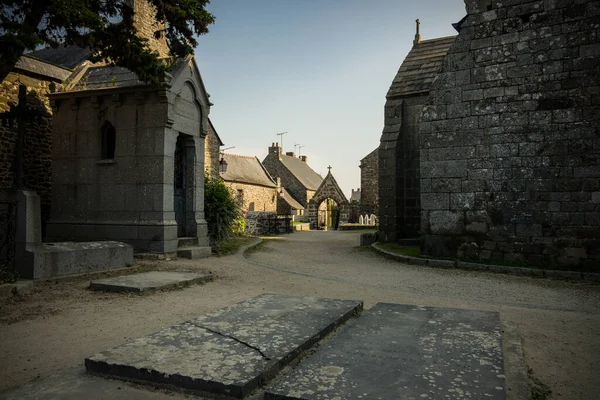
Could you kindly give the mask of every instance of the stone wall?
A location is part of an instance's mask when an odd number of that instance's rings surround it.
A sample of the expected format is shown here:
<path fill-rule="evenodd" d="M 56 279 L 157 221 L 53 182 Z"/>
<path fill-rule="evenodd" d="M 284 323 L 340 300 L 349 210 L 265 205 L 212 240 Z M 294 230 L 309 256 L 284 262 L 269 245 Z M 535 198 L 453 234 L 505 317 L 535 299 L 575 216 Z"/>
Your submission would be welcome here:
<path fill-rule="evenodd" d="M 419 151 L 419 132 L 418 128 L 419 120 L 423 106 L 427 100 L 427 96 L 422 95 L 412 97 L 388 99 L 385 106 L 385 124 L 379 149 L 379 199 L 378 203 L 379 211 L 379 227 L 382 241 L 394 241 L 398 239 L 418 236 L 420 229 L 420 210 Z"/>
<path fill-rule="evenodd" d="M 253 211 L 247 213 L 246 218 L 245 233 L 252 235 L 280 234 L 287 233 L 293 233 L 292 221 L 292 217 L 278 217 L 276 213 L 272 212 L 251 212 Z"/>
<path fill-rule="evenodd" d="M 430 255 L 526 262 L 540 266 L 565 265 L 580 269 L 597 268 L 600 262 L 600 84 L 600 3 L 596 1 L 509 0 L 504 2 L 476 0 L 466 0 L 468 16 L 445 60 L 443 71 L 433 85 L 428 106 L 424 109 L 420 126 L 423 252 Z"/>
<path fill-rule="evenodd" d="M 225 185 L 232 191 L 234 197 L 238 199 L 240 207 L 244 213 L 253 211 L 264 212 L 277 212 L 277 192 L 275 187 L 268 187 L 243 183 L 225 181 Z"/>
<path fill-rule="evenodd" d="M 208 124 L 207 135 L 205 139 L 205 173 L 213 179 L 219 178 L 219 165 L 220 155 L 219 157 L 220 144 L 219 140 L 216 134 L 213 129 L 212 124 Z"/>
<path fill-rule="evenodd" d="M 378 148 L 361 160 L 360 169 L 361 167 L 361 180 L 360 203 L 367 205 L 377 205 L 378 201 L 379 173 L 379 163 Z"/>
<path fill-rule="evenodd" d="M 24 157 L 24 178 L 26 187 L 34 190 L 40 195 L 43 224 L 49 217 L 51 197 L 52 164 L 51 160 L 52 144 L 51 112 L 47 95 L 50 90 L 51 82 L 21 74 L 11 72 L 0 85 L 0 112 L 4 112 L 10 109 L 9 103 L 18 104 L 18 88 L 20 83 L 27 86 L 27 103 L 48 113 L 48 117 L 26 123 Z M 17 132 L 17 125 L 15 120 L 13 126 L 5 126 L 0 123 L 0 190 L 13 188 L 13 165 Z"/>
<path fill-rule="evenodd" d="M 165 33 L 165 23 L 157 23 L 155 8 L 146 0 L 128 0 L 135 11 L 134 18 L 134 26 L 139 36 L 148 40 L 148 45 L 151 51 L 155 51 L 159 53 L 159 57 L 170 57 L 170 52 L 167 43 Z M 156 38 L 155 34 L 158 30 L 161 32 L 160 37 Z"/>

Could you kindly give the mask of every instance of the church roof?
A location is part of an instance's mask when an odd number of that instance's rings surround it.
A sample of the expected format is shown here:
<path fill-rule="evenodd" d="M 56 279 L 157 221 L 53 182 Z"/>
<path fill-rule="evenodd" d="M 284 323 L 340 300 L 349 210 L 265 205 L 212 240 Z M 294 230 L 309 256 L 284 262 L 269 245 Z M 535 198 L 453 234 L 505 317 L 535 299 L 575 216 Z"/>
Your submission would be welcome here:
<path fill-rule="evenodd" d="M 435 78 L 442 68 L 444 59 L 450 47 L 454 43 L 455 36 L 446 37 L 422 41 L 414 46 L 409 53 L 402 64 L 387 94 L 387 98 L 425 93 L 429 92 L 430 87 Z"/>
<path fill-rule="evenodd" d="M 50 47 L 29 53 L 25 54 L 27 56 L 65 68 L 70 69 L 74 69 L 83 62 L 91 55 L 91 50 L 74 45 L 70 46 L 61 45 L 55 48 Z"/>
<path fill-rule="evenodd" d="M 282 189 L 283 193 L 280 193 L 280 199 L 282 199 L 292 208 L 297 210 L 301 210 L 305 208 L 302 204 L 301 204 L 295 199 L 294 198 L 287 189 L 283 188 Z"/>
<path fill-rule="evenodd" d="M 224 154 L 223 157 L 227 164 L 227 171 L 220 173 L 221 178 L 226 181 L 250 184 L 276 188 L 275 183 L 264 167 L 257 157 L 237 155 L 233 154 Z"/>
<path fill-rule="evenodd" d="M 305 162 L 298 158 L 291 156 L 285 155 L 281 155 L 281 161 L 284 166 L 300 181 L 300 183 L 310 190 L 317 190 L 317 189 L 323 180 L 323 178 L 317 173 Z"/>
<path fill-rule="evenodd" d="M 125 68 L 105 65 L 98 66 L 90 66 L 71 89 L 72 90 L 89 90 L 107 88 L 125 87 L 145 85 L 145 83 L 139 80 L 136 74 Z"/>
<path fill-rule="evenodd" d="M 23 71 L 42 76 L 48 77 L 55 81 L 62 82 L 68 78 L 71 75 L 72 71 L 68 69 L 45 62 L 28 56 L 29 55 L 22 55 L 15 66 L 15 68 Z"/>

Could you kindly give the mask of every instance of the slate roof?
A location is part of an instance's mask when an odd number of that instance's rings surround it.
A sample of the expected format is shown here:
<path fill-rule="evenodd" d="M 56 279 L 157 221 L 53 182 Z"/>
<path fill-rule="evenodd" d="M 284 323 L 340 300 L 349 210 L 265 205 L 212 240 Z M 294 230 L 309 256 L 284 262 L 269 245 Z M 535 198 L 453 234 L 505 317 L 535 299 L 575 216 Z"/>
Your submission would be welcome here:
<path fill-rule="evenodd" d="M 224 173 L 220 173 L 221 178 L 226 181 L 244 183 L 270 187 L 276 187 L 275 183 L 262 164 L 257 157 L 237 155 L 233 154 L 224 154 L 223 157 L 227 163 L 227 171 Z"/>
<path fill-rule="evenodd" d="M 27 56 L 65 68 L 70 69 L 74 69 L 84 61 L 91 55 L 91 50 L 77 46 L 68 46 L 62 45 L 55 48 L 47 48 L 29 53 L 25 54 Z"/>
<path fill-rule="evenodd" d="M 387 98 L 425 93 L 429 92 L 430 87 L 433 81 L 442 68 L 444 59 L 456 36 L 446 37 L 422 41 L 418 44 L 414 45 L 402 64 L 387 94 Z"/>
<path fill-rule="evenodd" d="M 323 179 L 320 175 L 310 168 L 307 163 L 298 158 L 286 155 L 281 155 L 281 162 L 307 189 L 312 190 L 317 190 Z"/>
<path fill-rule="evenodd" d="M 143 85 L 147 84 L 139 80 L 136 74 L 125 68 L 121 67 L 103 65 L 89 67 L 83 75 L 73 87 L 71 90 L 87 90 L 107 88 L 127 87 Z"/>
<path fill-rule="evenodd" d="M 279 194 L 280 199 L 284 200 L 291 208 L 298 210 L 303 210 L 305 207 L 296 200 L 290 193 L 290 192 L 286 190 L 288 189 L 282 188 L 283 193 Z"/>
<path fill-rule="evenodd" d="M 15 68 L 38 75 L 48 77 L 55 81 L 62 82 L 68 78 L 72 72 L 71 70 L 64 68 L 24 55 L 17 61 Z"/>

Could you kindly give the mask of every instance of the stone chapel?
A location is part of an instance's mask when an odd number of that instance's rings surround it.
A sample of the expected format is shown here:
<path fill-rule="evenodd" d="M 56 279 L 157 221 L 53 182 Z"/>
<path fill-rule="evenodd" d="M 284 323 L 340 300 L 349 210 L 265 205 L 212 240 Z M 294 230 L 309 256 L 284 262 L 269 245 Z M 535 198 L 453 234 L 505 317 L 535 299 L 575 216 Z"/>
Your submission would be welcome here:
<path fill-rule="evenodd" d="M 210 255 L 204 211 L 204 179 L 205 137 L 210 127 L 208 116 L 211 104 L 194 57 L 171 60 L 164 36 L 156 38 L 154 34 L 162 26 L 154 21 L 151 6 L 144 0 L 134 0 L 135 22 L 139 34 L 149 39 L 151 47 L 172 66 L 163 85 L 155 86 L 139 81 L 136 75 L 127 69 L 83 62 L 74 72 L 65 91 L 50 94 L 53 113 L 53 150 L 52 207 L 46 235 L 52 240 L 117 240 L 133 245 L 137 252 L 178 253 L 180 256 L 197 257 Z"/>

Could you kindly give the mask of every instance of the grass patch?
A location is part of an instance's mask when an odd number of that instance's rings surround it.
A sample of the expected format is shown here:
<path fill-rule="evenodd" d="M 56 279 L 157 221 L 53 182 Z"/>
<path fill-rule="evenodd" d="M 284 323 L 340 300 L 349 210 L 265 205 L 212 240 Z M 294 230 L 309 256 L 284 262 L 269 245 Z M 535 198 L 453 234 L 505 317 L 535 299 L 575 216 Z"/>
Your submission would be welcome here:
<path fill-rule="evenodd" d="M 262 242 L 258 244 L 247 249 L 244 253 L 246 255 L 251 255 L 258 252 L 263 252 L 268 251 L 267 247 L 267 243 L 264 239 Z"/>
<path fill-rule="evenodd" d="M 291 223 L 295 226 L 296 225 L 309 224 L 309 222 L 302 222 L 298 221 L 294 221 Z"/>
<path fill-rule="evenodd" d="M 240 248 L 247 245 L 251 243 L 256 238 L 245 236 L 232 236 L 212 246 L 212 254 L 219 257 L 224 256 L 235 254 Z"/>
<path fill-rule="evenodd" d="M 395 253 L 413 257 L 421 257 L 420 250 L 419 246 L 405 246 L 392 242 L 378 242 L 378 245 L 385 250 Z"/>

